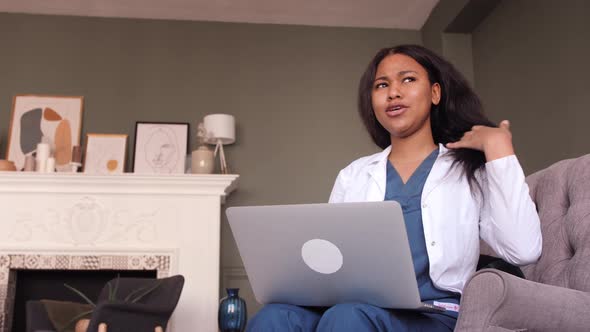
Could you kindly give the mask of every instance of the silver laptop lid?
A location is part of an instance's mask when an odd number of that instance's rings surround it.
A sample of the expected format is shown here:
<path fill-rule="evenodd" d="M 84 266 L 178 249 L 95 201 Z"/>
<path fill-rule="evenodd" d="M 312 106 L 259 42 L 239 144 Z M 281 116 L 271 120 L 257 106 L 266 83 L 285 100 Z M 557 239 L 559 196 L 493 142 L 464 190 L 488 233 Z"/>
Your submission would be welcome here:
<path fill-rule="evenodd" d="M 396 201 L 377 202 L 233 207 L 227 209 L 226 213 L 256 299 L 262 304 L 271 303 L 285 303 L 304 306 L 328 306 L 348 302 L 362 302 L 386 308 L 403 308 L 412 309 L 421 307 L 415 274 L 401 208 Z"/>

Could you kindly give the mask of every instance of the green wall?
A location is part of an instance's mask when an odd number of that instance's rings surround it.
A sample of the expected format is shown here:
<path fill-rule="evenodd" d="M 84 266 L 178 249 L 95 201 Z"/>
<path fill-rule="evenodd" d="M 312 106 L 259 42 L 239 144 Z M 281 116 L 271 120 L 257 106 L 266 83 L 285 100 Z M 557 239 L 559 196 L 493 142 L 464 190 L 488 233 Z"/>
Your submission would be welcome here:
<path fill-rule="evenodd" d="M 270 177 L 283 180 L 284 172 L 310 177 L 309 183 L 320 185 L 309 191 L 273 194 L 267 197 L 282 200 L 295 198 L 317 200 L 325 197 L 336 170 L 352 157 L 364 153 L 371 147 L 355 113 L 357 81 L 366 64 L 379 47 L 403 42 L 420 43 L 420 32 L 379 29 L 330 28 L 291 26 L 94 18 L 0 14 L 0 74 L 0 136 L 6 139 L 13 94 L 29 93 L 85 96 L 83 132 L 126 133 L 130 135 L 132 148 L 135 121 L 168 121 L 189 122 L 193 125 L 206 114 L 222 112 L 235 115 L 238 125 L 238 142 L 228 148 L 228 158 L 234 170 L 243 175 L 242 184 L 249 184 L 248 179 L 256 179 L 254 183 L 277 184 Z M 1 150 L 4 156 L 5 142 Z"/>
<path fill-rule="evenodd" d="M 519 159 L 528 173 L 544 168 L 561 159 L 576 157 L 590 152 L 590 138 L 588 127 L 590 120 L 590 105 L 587 88 L 590 75 L 590 2 L 583 0 L 504 0 L 473 32 L 472 38 L 475 79 L 477 90 L 484 102 L 488 114 L 497 121 L 505 118 L 511 120 L 515 145 Z"/>

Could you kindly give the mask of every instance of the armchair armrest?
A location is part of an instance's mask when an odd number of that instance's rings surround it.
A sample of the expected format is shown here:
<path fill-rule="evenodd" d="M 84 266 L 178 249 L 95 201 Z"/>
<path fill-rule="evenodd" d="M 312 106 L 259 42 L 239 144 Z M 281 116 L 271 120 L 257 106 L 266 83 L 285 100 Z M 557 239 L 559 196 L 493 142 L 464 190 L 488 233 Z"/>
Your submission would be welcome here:
<path fill-rule="evenodd" d="M 485 269 L 478 272 L 469 280 L 464 289 L 458 321 L 455 331 L 529 331 L 587 331 L 590 324 L 590 293 L 528 281 L 494 269 Z"/>
<path fill-rule="evenodd" d="M 165 329 L 168 321 L 168 317 L 170 313 L 158 307 L 139 303 L 128 303 L 116 302 L 112 303 L 99 303 L 93 312 L 87 332 L 98 332 L 98 326 L 102 323 L 106 323 L 108 327 L 108 332 L 127 332 L 132 331 L 141 332 L 145 331 L 153 332 L 156 327 L 160 326 Z"/>

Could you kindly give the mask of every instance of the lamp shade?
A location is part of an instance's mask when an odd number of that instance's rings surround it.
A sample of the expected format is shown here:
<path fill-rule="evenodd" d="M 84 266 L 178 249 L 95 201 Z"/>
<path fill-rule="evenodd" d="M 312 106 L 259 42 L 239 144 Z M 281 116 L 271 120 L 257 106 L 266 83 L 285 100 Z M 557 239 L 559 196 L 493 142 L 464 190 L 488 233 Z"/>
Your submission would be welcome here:
<path fill-rule="evenodd" d="M 205 116 L 203 120 L 204 126 L 207 132 L 207 137 L 206 141 L 210 144 L 215 144 L 219 141 L 223 144 L 231 144 L 235 142 L 235 120 L 234 116 L 226 114 L 211 114 Z"/>

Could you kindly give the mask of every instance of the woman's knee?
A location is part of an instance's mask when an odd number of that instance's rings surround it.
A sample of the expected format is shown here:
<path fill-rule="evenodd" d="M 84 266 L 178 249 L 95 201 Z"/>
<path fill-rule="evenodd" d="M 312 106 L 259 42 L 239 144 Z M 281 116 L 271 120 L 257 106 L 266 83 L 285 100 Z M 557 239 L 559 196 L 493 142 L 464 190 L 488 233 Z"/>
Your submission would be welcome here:
<path fill-rule="evenodd" d="M 263 307 L 248 323 L 246 331 L 257 332 L 291 331 L 313 331 L 319 319 L 319 315 L 297 306 L 285 304 L 268 304 Z"/>

